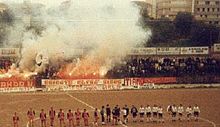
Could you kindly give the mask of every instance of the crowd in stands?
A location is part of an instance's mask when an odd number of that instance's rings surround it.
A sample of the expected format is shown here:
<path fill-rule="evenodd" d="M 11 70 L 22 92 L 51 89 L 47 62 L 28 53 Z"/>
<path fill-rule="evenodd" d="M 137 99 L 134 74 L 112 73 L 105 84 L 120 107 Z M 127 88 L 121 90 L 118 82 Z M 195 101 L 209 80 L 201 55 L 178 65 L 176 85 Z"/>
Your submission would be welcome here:
<path fill-rule="evenodd" d="M 203 76 L 210 75 L 220 75 L 220 61 L 214 58 L 209 58 L 211 57 L 205 58 L 196 57 L 178 58 L 153 58 L 149 57 L 149 58 L 130 59 L 120 66 L 117 66 L 107 73 L 108 77 L 149 77 L 170 76 L 178 76 L 197 75 Z"/>
<path fill-rule="evenodd" d="M 106 77 L 109 78 L 119 78 L 140 77 L 175 77 L 194 76 L 220 76 L 220 60 L 215 58 L 209 57 L 184 57 L 180 58 L 178 57 L 174 58 L 166 57 L 151 57 L 145 58 L 141 57 L 143 58 L 130 58 L 125 60 L 120 63 L 122 64 L 117 65 L 107 72 Z M 60 77 L 56 76 L 59 70 L 53 67 L 48 68 L 44 71 L 46 72 L 38 73 L 37 79 L 48 78 L 48 79 L 55 78 L 55 79 Z M 0 61 L 0 71 L 3 72 L 7 72 L 7 71 L 10 67 L 12 65 L 12 61 L 3 59 L 1 60 Z"/>
<path fill-rule="evenodd" d="M 12 61 L 7 59 L 0 59 L 0 69 L 3 70 L 8 70 L 12 64 Z"/>

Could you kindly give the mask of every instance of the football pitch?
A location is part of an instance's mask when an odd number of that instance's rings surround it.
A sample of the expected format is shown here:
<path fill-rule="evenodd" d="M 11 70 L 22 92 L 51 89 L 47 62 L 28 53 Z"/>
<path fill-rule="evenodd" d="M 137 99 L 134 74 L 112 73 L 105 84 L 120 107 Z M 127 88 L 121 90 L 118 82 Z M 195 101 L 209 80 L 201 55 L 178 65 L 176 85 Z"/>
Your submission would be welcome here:
<path fill-rule="evenodd" d="M 155 90 L 135 90 L 113 91 L 82 91 L 60 92 L 50 92 L 28 93 L 8 93 L 0 94 L 0 127 L 13 127 L 12 122 L 12 116 L 15 111 L 19 114 L 20 120 L 19 127 L 28 127 L 28 123 L 26 114 L 29 108 L 33 108 L 36 112 L 36 116 L 35 127 L 40 127 L 40 122 L 38 119 L 41 109 L 45 110 L 48 117 L 48 112 L 51 106 L 55 108 L 57 113 L 61 107 L 66 113 L 69 109 L 75 110 L 79 107 L 82 111 L 85 107 L 89 111 L 90 117 L 90 126 L 93 126 L 92 122 L 94 121 L 93 114 L 95 108 L 99 109 L 109 103 L 112 109 L 116 105 L 123 107 L 126 103 L 130 108 L 133 104 L 139 109 L 140 105 L 148 105 L 153 106 L 154 104 L 162 106 L 164 110 L 164 115 L 165 123 L 147 123 L 146 121 L 143 123 L 133 123 L 129 115 L 129 123 L 126 125 L 116 125 L 119 127 L 184 127 L 220 127 L 220 89 L 216 88 L 211 88 L 209 89 L 177 89 Z M 171 104 L 177 104 L 175 105 L 183 104 L 185 108 L 186 106 L 191 105 L 199 104 L 201 112 L 201 119 L 197 122 L 191 121 L 189 122 L 185 121 L 179 122 L 181 121 L 172 122 L 169 115 L 166 111 L 167 106 Z M 56 120 L 55 126 L 58 127 L 58 120 Z M 113 125 L 108 124 L 104 127 L 109 127 Z M 81 120 L 81 124 L 83 127 L 83 120 Z M 49 120 L 47 120 L 48 127 L 49 127 Z M 99 119 L 99 127 L 101 123 Z"/>

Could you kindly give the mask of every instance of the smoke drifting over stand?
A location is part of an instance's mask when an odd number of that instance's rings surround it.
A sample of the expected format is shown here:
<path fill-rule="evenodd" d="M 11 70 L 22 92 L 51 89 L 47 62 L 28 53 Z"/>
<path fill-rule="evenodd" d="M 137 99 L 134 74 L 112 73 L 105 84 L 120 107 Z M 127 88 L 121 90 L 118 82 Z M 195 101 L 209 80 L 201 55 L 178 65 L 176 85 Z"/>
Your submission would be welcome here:
<path fill-rule="evenodd" d="M 51 8 L 45 7 L 42 10 L 34 9 L 32 5 L 29 5 L 31 12 L 37 12 L 34 17 L 29 18 L 46 28 L 42 32 L 40 36 L 31 30 L 24 30 L 24 27 L 28 25 L 24 22 L 15 22 L 8 40 L 12 40 L 15 38 L 22 41 L 22 52 L 22 56 L 19 65 L 20 71 L 37 72 L 42 71 L 46 65 L 60 67 L 60 72 L 64 75 L 77 76 L 86 74 L 94 74 L 98 73 L 104 75 L 109 70 L 117 64 L 120 60 L 126 56 L 126 52 L 131 48 L 139 45 L 147 39 L 149 35 L 141 27 L 138 22 L 140 18 L 139 9 L 134 3 L 129 0 L 74 0 L 68 1 L 62 3 L 56 7 Z M 82 59 L 69 64 L 63 65 L 64 59 L 73 59 L 81 53 L 80 49 L 88 49 L 82 58 Z M 14 15 L 17 15 L 18 12 L 14 11 Z M 19 35 L 14 33 L 19 32 Z"/>

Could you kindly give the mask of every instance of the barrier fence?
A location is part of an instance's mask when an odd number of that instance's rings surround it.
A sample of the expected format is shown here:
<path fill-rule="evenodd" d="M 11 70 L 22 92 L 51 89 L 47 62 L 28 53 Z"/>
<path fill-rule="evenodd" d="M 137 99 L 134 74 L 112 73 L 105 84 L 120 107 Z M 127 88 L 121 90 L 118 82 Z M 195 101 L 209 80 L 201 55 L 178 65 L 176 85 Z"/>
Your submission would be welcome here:
<path fill-rule="evenodd" d="M 192 86 L 195 84 L 202 84 L 199 86 L 210 84 L 216 84 L 220 83 L 220 77 L 213 76 L 209 75 L 211 76 L 195 76 L 173 77 L 164 77 L 142 78 L 134 78 L 112 79 L 42 79 L 41 81 L 41 85 L 37 84 L 38 83 L 34 80 L 11 79 L 1 79 L 0 82 L 0 92 L 19 92 L 30 91 L 34 91 L 38 89 L 37 87 L 40 86 L 42 87 L 39 87 L 50 91 L 57 90 L 118 90 L 123 88 L 124 87 L 141 87 L 154 85 L 158 86 L 163 85 L 169 85 L 173 84 L 178 86 L 178 84 L 180 85 L 187 84 Z"/>
<path fill-rule="evenodd" d="M 164 77 L 144 78 L 134 78 L 114 79 L 81 79 L 73 80 L 75 79 L 70 80 L 66 79 L 58 80 L 43 79 L 42 81 L 42 85 L 46 88 L 50 89 L 51 90 L 57 90 L 64 89 L 69 90 L 67 89 L 74 90 L 114 90 L 121 89 L 125 87 L 127 88 L 132 87 L 140 87 L 151 86 L 152 84 L 157 86 L 162 85 L 167 85 L 165 84 L 172 85 L 172 84 L 179 85 L 186 84 L 189 86 L 188 84 L 194 85 L 195 84 L 200 84 L 199 86 L 215 83 L 220 83 L 220 77 L 210 76 L 202 76 L 192 77 L 189 76 L 185 77 Z"/>

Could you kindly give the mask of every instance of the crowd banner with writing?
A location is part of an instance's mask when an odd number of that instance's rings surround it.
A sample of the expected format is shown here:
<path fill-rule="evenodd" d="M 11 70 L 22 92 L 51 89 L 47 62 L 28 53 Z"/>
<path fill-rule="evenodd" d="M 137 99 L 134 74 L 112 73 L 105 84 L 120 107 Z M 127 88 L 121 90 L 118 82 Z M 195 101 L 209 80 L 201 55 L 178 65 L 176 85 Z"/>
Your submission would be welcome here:
<path fill-rule="evenodd" d="M 0 88 L 8 88 L 23 87 L 35 87 L 35 81 L 33 80 L 0 80 Z"/>
<path fill-rule="evenodd" d="M 133 48 L 129 51 L 128 55 L 156 55 L 156 48 Z"/>
<path fill-rule="evenodd" d="M 208 55 L 209 53 L 209 47 L 182 47 L 181 50 L 181 55 Z"/>
<path fill-rule="evenodd" d="M 215 45 L 214 43 L 214 52 L 220 52 L 220 43 L 216 43 Z"/>
<path fill-rule="evenodd" d="M 157 48 L 156 52 L 157 50 L 157 55 L 179 55 L 180 53 L 180 48 L 176 47 L 161 47 Z"/>
<path fill-rule="evenodd" d="M 42 79 L 42 85 L 46 86 L 46 88 L 59 88 L 63 89 L 65 87 L 71 87 L 76 90 L 102 90 L 119 89 L 123 85 L 124 81 L 123 79 L 72 79 L 74 80 L 68 79 L 62 79 L 56 80 L 46 79 Z"/>
<path fill-rule="evenodd" d="M 0 48 L 0 57 L 19 57 L 20 53 L 19 50 L 20 52 L 19 48 Z"/>
<path fill-rule="evenodd" d="M 141 85 L 140 86 L 148 83 L 161 84 L 176 83 L 177 83 L 177 81 L 176 77 L 156 77 L 154 78 L 126 78 L 124 84 L 126 86 L 137 86 Z"/>

